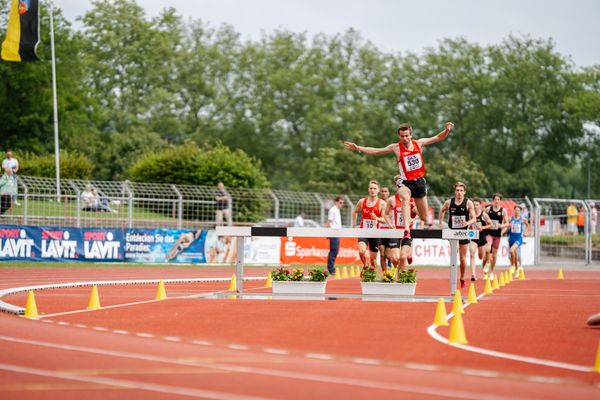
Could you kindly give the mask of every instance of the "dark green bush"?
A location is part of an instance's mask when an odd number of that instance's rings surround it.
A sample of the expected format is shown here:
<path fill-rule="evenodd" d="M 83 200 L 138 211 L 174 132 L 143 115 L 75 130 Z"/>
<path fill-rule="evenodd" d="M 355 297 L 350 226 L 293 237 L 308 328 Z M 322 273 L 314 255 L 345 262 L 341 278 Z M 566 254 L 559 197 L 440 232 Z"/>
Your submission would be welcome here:
<path fill-rule="evenodd" d="M 54 154 L 38 155 L 30 153 L 14 154 L 19 161 L 20 166 L 19 171 L 19 175 L 55 178 L 56 174 L 55 163 L 55 158 Z M 65 152 L 61 150 L 59 162 L 61 179 L 91 179 L 93 170 L 93 165 L 89 158 L 82 154 Z"/>

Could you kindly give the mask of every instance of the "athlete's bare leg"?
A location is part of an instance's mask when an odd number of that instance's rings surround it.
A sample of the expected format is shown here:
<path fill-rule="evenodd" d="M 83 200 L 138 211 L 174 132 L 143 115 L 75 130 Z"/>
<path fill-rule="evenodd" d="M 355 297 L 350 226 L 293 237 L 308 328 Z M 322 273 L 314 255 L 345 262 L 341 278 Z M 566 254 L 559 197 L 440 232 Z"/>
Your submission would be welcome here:
<path fill-rule="evenodd" d="M 470 262 L 472 277 L 476 277 L 476 263 L 477 247 L 477 243 L 473 242 L 470 242 L 468 246 L 469 246 L 469 254 Z"/>
<path fill-rule="evenodd" d="M 428 201 L 426 196 L 422 198 L 416 198 L 414 199 L 415 203 L 419 217 L 423 223 L 423 225 L 425 229 L 429 228 L 429 225 L 427 221 L 428 213 Z"/>
<path fill-rule="evenodd" d="M 380 262 L 383 273 L 384 272 L 387 270 L 387 258 L 386 249 L 385 245 L 380 244 L 379 247 Z"/>
<path fill-rule="evenodd" d="M 367 261 L 367 254 L 366 256 L 367 248 L 367 243 L 362 242 L 358 242 L 358 246 L 359 254 L 361 261 L 364 267 L 369 265 Z"/>
<path fill-rule="evenodd" d="M 409 205 L 411 195 L 411 191 L 407 187 L 403 186 L 399 188 L 397 192 L 402 201 L 402 212 L 404 220 L 405 221 L 410 221 L 410 203 Z M 409 230 L 411 225 L 407 225 Z M 418 199 L 415 199 L 415 203 L 416 201 Z"/>
<path fill-rule="evenodd" d="M 390 258 L 392 262 L 392 265 L 397 269 L 398 269 L 400 262 L 400 258 L 401 250 L 398 248 L 394 248 L 390 249 L 387 250 L 391 250 L 390 254 Z"/>
<path fill-rule="evenodd" d="M 460 274 L 461 286 L 463 286 L 465 269 L 466 269 L 466 257 L 468 246 L 468 244 L 463 245 L 459 243 L 459 249 L 460 269 Z"/>

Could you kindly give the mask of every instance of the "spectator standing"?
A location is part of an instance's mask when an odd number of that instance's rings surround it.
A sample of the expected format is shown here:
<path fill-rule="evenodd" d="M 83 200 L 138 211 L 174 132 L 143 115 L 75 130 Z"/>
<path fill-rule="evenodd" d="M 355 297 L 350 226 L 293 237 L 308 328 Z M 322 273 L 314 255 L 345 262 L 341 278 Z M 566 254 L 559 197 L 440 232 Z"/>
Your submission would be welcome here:
<path fill-rule="evenodd" d="M 12 179 L 15 181 L 15 186 L 16 188 L 17 174 L 19 168 L 19 164 L 18 159 L 14 158 L 12 150 L 8 149 L 5 153 L 5 158 L 2 163 L 3 170 L 6 168 L 11 168 L 13 171 Z M 19 206 L 20 204 L 16 198 L 17 192 L 16 190 L 12 198 L 15 205 Z"/>
<path fill-rule="evenodd" d="M 231 209 L 231 199 L 229 194 L 225 188 L 223 181 L 219 181 L 217 185 L 217 190 L 218 192 L 215 198 L 216 204 L 216 212 L 215 210 L 216 224 L 217 226 L 222 225 L 224 220 L 227 220 L 227 225 L 232 226 Z"/>
<path fill-rule="evenodd" d="M 577 208 L 574 203 L 571 202 L 567 208 L 566 210 L 567 220 L 567 234 L 577 235 L 577 221 L 578 213 Z"/>
<path fill-rule="evenodd" d="M 17 191 L 17 186 L 16 182 L 13 178 L 14 173 L 11 167 L 4 168 L 5 173 L 0 178 L 0 215 L 3 215 L 7 210 L 11 208 L 12 204 L 12 198 L 16 195 Z"/>
<path fill-rule="evenodd" d="M 333 206 L 329 209 L 328 216 L 325 226 L 329 228 L 336 229 L 341 229 L 342 227 L 341 215 L 340 211 L 344 204 L 344 201 L 342 197 L 339 196 L 335 198 L 335 202 Z M 330 276 L 334 276 L 335 272 L 335 260 L 337 256 L 339 251 L 340 237 L 329 237 L 330 245 L 329 253 L 328 257 L 327 266 Z"/>
<path fill-rule="evenodd" d="M 577 225 L 578 233 L 579 235 L 583 235 L 585 230 L 585 213 L 583 205 L 579 211 L 577 218 Z"/>

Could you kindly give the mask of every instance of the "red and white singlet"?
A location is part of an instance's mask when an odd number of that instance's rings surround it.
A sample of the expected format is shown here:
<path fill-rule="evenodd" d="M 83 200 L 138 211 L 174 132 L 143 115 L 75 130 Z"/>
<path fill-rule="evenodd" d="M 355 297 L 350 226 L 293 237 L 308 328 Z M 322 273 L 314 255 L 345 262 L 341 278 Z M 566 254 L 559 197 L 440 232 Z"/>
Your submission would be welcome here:
<path fill-rule="evenodd" d="M 380 206 L 381 199 L 378 197 L 374 205 L 370 207 L 367 206 L 368 198 L 363 198 L 362 208 L 361 221 L 360 228 L 366 228 L 370 229 L 375 228 L 379 228 L 379 221 L 371 219 L 371 213 L 374 213 L 377 217 L 381 217 Z"/>
<path fill-rule="evenodd" d="M 404 229 L 404 220 L 402 210 L 402 200 L 397 193 L 395 196 L 395 204 L 392 210 L 393 214 L 393 219 L 396 229 Z M 412 209 L 415 200 L 411 197 L 409 203 L 409 208 Z"/>
<path fill-rule="evenodd" d="M 425 167 L 420 146 L 418 145 L 416 140 L 412 140 L 413 150 L 411 151 L 407 149 L 399 142 L 399 149 L 400 153 L 398 161 L 400 175 L 402 180 L 411 181 L 423 177 L 425 174 Z"/>

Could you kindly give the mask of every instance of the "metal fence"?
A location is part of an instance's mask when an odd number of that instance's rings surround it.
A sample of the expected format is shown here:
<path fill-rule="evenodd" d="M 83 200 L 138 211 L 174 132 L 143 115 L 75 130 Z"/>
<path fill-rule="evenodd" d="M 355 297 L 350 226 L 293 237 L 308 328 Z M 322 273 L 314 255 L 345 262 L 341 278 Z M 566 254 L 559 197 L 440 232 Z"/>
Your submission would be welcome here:
<path fill-rule="evenodd" d="M 0 224 L 113 228 L 147 228 L 212 229 L 216 224 L 216 197 L 219 193 L 217 187 L 144 183 L 125 181 L 88 181 L 63 179 L 60 184 L 60 197 L 56 193 L 55 179 L 24 176 L 18 176 L 19 191 L 12 208 L 0 217 Z M 600 239 L 596 204 L 600 205 L 599 200 L 543 199 L 514 198 L 502 200 L 502 207 L 508 210 L 511 216 L 514 205 L 521 205 L 532 224 L 536 246 L 536 263 L 561 263 L 565 262 L 587 264 L 600 261 Z M 231 218 L 224 221 L 237 225 L 292 226 L 298 216 L 302 216 L 305 226 L 322 226 L 327 218 L 327 213 L 337 196 L 342 196 L 346 203 L 342 211 L 342 222 L 344 226 L 350 226 L 353 209 L 362 196 L 330 193 L 298 192 L 281 190 L 226 188 L 230 201 L 227 211 Z M 447 198 L 429 195 L 429 220 L 437 227 L 439 210 Z M 95 190 L 99 206 L 93 209 L 85 206 L 84 192 L 91 187 Z M 573 215 L 568 223 L 567 208 L 571 202 L 577 209 L 577 219 L 585 221 L 583 226 L 573 226 Z M 482 199 L 486 204 L 490 199 Z"/>

